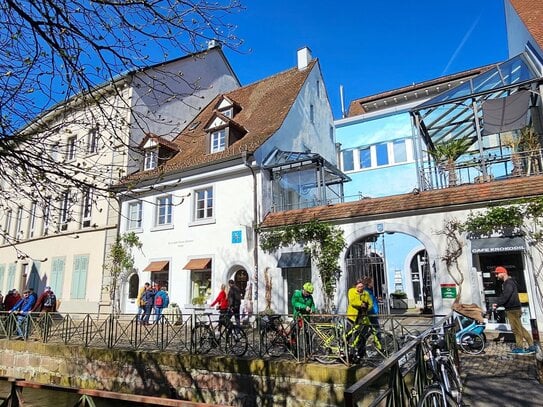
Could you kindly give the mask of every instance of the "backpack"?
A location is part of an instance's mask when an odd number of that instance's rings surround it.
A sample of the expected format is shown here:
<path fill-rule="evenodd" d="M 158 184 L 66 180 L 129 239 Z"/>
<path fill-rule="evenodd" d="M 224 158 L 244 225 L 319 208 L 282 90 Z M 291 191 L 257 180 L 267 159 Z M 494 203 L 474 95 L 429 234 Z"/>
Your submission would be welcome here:
<path fill-rule="evenodd" d="M 44 303 L 43 304 L 44 307 L 54 307 L 54 305 L 56 301 L 56 296 L 53 294 L 55 293 L 50 292 L 45 299 Z"/>
<path fill-rule="evenodd" d="M 155 306 L 161 307 L 163 304 L 163 297 L 160 295 L 156 295 L 155 298 Z"/>

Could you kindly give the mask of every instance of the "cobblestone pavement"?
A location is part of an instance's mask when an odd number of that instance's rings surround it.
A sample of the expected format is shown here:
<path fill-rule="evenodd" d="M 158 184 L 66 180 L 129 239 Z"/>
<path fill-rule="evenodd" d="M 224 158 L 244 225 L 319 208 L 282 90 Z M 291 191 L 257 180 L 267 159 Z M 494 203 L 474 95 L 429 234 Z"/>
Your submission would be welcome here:
<path fill-rule="evenodd" d="M 467 407 L 522 407 L 543 406 L 543 385 L 537 381 L 537 367 L 535 355 L 527 355 L 517 356 L 509 353 L 514 344 L 498 339 L 497 335 L 487 332 L 488 342 L 484 353 L 480 355 L 474 355 L 460 354 L 461 374 L 463 378 L 464 390 L 463 405 Z"/>

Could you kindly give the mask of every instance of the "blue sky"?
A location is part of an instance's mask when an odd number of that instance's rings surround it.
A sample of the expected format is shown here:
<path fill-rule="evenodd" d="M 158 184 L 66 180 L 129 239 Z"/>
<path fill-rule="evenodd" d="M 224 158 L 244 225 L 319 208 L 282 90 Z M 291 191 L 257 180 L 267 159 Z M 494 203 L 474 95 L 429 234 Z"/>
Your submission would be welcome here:
<path fill-rule="evenodd" d="M 335 119 L 341 117 L 340 85 L 344 86 L 346 109 L 351 100 L 507 59 L 507 49 L 503 0 L 416 0 L 348 1 L 296 0 L 255 0 L 244 2 L 246 10 L 228 19 L 239 26 L 235 33 L 246 41 L 239 52 L 224 50 L 243 86 L 296 65 L 296 50 L 307 45 L 320 63 Z"/>

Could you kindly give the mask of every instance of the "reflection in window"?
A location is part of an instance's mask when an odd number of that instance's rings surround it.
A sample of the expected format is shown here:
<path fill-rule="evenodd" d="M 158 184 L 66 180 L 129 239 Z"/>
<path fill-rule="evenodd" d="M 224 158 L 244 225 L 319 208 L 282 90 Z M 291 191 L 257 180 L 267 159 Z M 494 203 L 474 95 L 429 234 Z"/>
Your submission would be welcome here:
<path fill-rule="evenodd" d="M 376 144 L 376 147 L 377 166 L 381 166 L 388 165 L 389 161 L 388 160 L 388 152 L 387 143 Z"/>
<path fill-rule="evenodd" d="M 343 171 L 350 171 L 354 170 L 353 150 L 347 150 L 343 151 Z"/>
<path fill-rule="evenodd" d="M 194 216 L 195 220 L 207 219 L 213 217 L 213 191 L 212 186 L 204 189 L 195 191 L 195 214 Z"/>
<path fill-rule="evenodd" d="M 395 163 L 407 162 L 407 152 L 405 140 L 401 139 L 403 140 L 397 140 L 393 142 L 394 160 Z"/>
<path fill-rule="evenodd" d="M 211 135 L 211 153 L 219 152 L 225 150 L 226 144 L 226 133 L 225 129 L 224 129 L 213 132 Z"/>
<path fill-rule="evenodd" d="M 156 202 L 157 206 L 156 225 L 158 226 L 163 225 L 167 225 L 172 223 L 172 195 L 168 195 L 157 198 Z"/>
<path fill-rule="evenodd" d="M 129 230 L 140 229 L 142 225 L 142 202 L 132 202 L 128 204 L 128 222 L 127 229 Z"/>
<path fill-rule="evenodd" d="M 204 304 L 210 298 L 211 294 L 211 270 L 191 270 L 191 290 L 192 288 L 191 297 L 191 301 L 193 305 L 200 305 Z"/>
<path fill-rule="evenodd" d="M 359 152 L 360 158 L 360 168 L 370 168 L 371 166 L 371 151 L 370 147 L 366 147 L 368 148 L 361 149 Z"/>

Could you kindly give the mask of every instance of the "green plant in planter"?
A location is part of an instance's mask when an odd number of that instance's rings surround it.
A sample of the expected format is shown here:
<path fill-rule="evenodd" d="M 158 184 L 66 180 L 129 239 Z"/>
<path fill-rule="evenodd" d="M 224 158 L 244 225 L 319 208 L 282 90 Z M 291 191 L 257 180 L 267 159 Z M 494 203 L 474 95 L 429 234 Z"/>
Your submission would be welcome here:
<path fill-rule="evenodd" d="M 407 299 L 407 294 L 404 292 L 400 290 L 394 291 L 396 292 L 391 293 L 391 297 L 394 299 Z"/>
<path fill-rule="evenodd" d="M 196 296 L 198 297 L 194 297 L 191 302 L 192 302 L 192 305 L 204 305 L 206 300 L 205 297 L 201 296 Z"/>
<path fill-rule="evenodd" d="M 449 181 L 448 180 L 449 186 L 453 186 L 457 185 L 457 177 L 455 169 L 455 161 L 462 155 L 467 152 L 472 143 L 468 138 L 463 138 L 459 139 L 452 139 L 444 142 L 438 143 L 426 152 L 434 159 L 437 164 L 441 164 L 448 173 Z"/>

